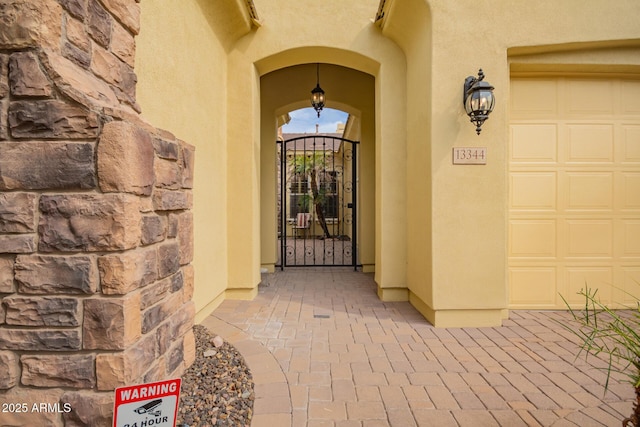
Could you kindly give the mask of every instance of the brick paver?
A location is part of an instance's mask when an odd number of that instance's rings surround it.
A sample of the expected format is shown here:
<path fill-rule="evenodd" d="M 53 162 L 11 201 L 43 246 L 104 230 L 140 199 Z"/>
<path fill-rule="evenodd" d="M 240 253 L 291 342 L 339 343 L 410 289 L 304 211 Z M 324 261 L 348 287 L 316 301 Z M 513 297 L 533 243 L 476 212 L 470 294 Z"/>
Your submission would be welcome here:
<path fill-rule="evenodd" d="M 603 396 L 604 373 L 595 367 L 606 366 L 595 357 L 575 359 L 578 348 L 574 336 L 558 327 L 557 321 L 569 322 L 568 314 L 562 312 L 512 311 L 501 328 L 434 328 L 408 303 L 379 301 L 372 275 L 335 268 L 290 269 L 271 274 L 253 301 L 226 300 L 202 324 L 231 342 L 245 358 L 252 372 L 255 384 L 254 427 L 371 426 L 475 426 L 578 426 L 582 427 L 619 425 L 632 409 L 633 388 L 620 377 L 614 376 L 608 393 Z"/>

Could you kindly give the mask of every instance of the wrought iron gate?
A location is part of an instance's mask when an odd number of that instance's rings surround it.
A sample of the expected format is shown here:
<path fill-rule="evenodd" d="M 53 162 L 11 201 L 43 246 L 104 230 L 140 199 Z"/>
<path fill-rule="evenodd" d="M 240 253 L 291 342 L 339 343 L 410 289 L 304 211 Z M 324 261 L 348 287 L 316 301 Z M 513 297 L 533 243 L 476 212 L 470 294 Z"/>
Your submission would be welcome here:
<path fill-rule="evenodd" d="M 349 266 L 358 267 L 357 240 L 357 167 L 356 157 L 358 142 L 342 138 L 324 135 L 313 134 L 298 137 L 279 142 L 279 196 L 278 211 L 279 221 L 278 230 L 280 250 L 278 266 L 282 268 L 293 266 Z"/>

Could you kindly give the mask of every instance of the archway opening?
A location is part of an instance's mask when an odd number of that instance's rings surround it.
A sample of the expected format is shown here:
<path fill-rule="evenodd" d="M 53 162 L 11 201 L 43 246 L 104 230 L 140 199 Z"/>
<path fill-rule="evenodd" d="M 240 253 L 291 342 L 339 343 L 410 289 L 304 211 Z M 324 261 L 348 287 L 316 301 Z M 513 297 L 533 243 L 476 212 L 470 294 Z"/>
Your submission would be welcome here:
<path fill-rule="evenodd" d="M 348 133 L 355 133 L 345 126 L 350 116 L 346 112 L 329 108 L 322 110 L 320 115 L 312 107 L 292 111 L 283 117 L 284 125 L 278 129 L 277 163 L 278 197 L 277 195 L 279 256 L 276 266 L 282 269 L 286 267 L 329 266 L 351 266 L 357 269 L 359 265 L 357 253 L 358 193 L 357 146 L 359 142 L 347 138 Z"/>
<path fill-rule="evenodd" d="M 351 244 L 357 244 L 358 254 L 357 265 L 364 262 L 373 267 L 375 255 L 375 77 L 350 68 L 324 63 L 320 64 L 321 84 L 327 95 L 326 104 L 319 117 L 310 106 L 310 91 L 316 83 L 316 62 L 286 67 L 261 76 L 261 264 L 269 269 L 282 264 L 283 254 L 281 237 L 288 237 L 291 243 L 296 243 L 302 248 L 294 250 L 299 258 L 304 253 L 305 264 L 318 265 L 343 265 L 345 254 L 355 251 Z M 360 161 L 365 162 L 355 168 L 352 165 L 353 141 L 362 141 L 356 149 Z M 354 230 L 344 230 L 353 223 L 353 207 L 357 204 L 361 209 L 359 215 L 363 220 L 354 225 Z M 362 190 L 356 197 L 350 193 L 359 184 L 363 184 Z M 275 143 L 286 139 L 298 139 L 288 146 Z M 301 237 L 312 239 L 303 244 Z M 346 261 L 351 266 L 355 257 Z"/>

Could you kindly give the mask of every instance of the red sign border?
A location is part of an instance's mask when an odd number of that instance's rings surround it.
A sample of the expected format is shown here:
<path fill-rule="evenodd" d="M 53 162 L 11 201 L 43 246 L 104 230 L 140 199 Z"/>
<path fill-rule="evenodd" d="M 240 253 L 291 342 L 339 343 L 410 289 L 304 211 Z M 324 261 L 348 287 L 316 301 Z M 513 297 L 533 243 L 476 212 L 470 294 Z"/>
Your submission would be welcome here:
<path fill-rule="evenodd" d="M 174 413 L 173 426 L 175 426 L 177 418 L 181 386 L 181 378 L 176 378 L 150 383 L 141 384 L 130 386 L 124 386 L 115 389 L 114 409 L 113 416 L 113 427 L 117 427 L 117 419 L 118 409 L 122 404 L 126 404 L 169 396 L 176 395 L 176 404 Z M 121 391 L 128 390 L 141 389 L 145 387 L 158 386 L 173 383 L 177 383 L 176 392 L 172 392 L 160 393 L 150 397 L 148 396 L 131 399 L 125 401 L 119 398 Z"/>

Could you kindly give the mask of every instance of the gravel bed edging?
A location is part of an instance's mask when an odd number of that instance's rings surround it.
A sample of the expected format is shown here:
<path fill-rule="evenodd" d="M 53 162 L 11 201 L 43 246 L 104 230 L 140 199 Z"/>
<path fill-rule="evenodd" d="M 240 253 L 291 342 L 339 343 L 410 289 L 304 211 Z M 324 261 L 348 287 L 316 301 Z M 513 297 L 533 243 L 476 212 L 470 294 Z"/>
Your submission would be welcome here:
<path fill-rule="evenodd" d="M 191 427 L 236 426 L 250 426 L 253 415 L 253 405 L 255 397 L 253 377 L 242 355 L 230 344 L 219 337 L 209 332 L 207 328 L 201 325 L 195 325 L 193 329 L 196 343 L 196 354 L 195 361 L 187 371 L 183 374 L 179 407 L 177 417 L 177 426 Z"/>

